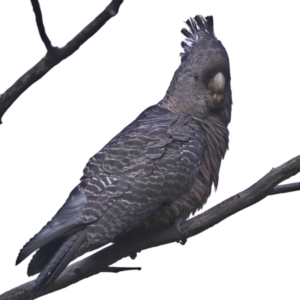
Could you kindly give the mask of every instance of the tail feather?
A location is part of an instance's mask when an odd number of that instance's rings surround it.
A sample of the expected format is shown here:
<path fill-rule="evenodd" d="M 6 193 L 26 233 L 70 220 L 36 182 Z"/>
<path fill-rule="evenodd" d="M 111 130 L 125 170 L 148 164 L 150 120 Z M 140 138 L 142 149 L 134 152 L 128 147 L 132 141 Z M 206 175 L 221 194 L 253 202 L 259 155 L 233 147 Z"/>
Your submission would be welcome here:
<path fill-rule="evenodd" d="M 81 220 L 81 211 L 86 201 L 86 198 L 83 192 L 77 186 L 71 193 L 65 204 L 62 207 L 56 214 L 34 237 L 29 240 L 20 251 L 16 261 L 17 265 L 33 252 L 42 247 L 48 243 L 63 236 L 76 232 L 86 226 Z"/>
<path fill-rule="evenodd" d="M 40 273 L 60 247 L 61 247 L 69 236 L 65 236 L 57 239 L 43 246 L 35 253 L 28 266 L 28 268 L 27 272 L 28 276 L 32 276 L 38 273 Z"/>
<path fill-rule="evenodd" d="M 41 289 L 47 289 L 57 278 L 70 262 L 76 254 L 78 248 L 82 245 L 86 238 L 86 231 L 82 230 L 68 237 L 44 268 L 40 274 L 37 278 L 35 282 L 35 286 L 33 291 L 33 295 L 34 294 Z"/>
<path fill-rule="evenodd" d="M 69 224 L 66 224 L 66 227 L 57 228 L 58 230 L 51 228 L 51 225 L 52 221 L 50 221 L 42 230 L 31 239 L 24 246 L 20 251 L 16 261 L 16 266 L 32 253 L 38 249 L 43 247 L 45 245 L 64 236 L 68 235 L 81 229 L 86 226 L 78 223 L 80 223 L 81 222 L 76 222 L 79 224 L 74 224 L 74 222 L 70 222 Z"/>

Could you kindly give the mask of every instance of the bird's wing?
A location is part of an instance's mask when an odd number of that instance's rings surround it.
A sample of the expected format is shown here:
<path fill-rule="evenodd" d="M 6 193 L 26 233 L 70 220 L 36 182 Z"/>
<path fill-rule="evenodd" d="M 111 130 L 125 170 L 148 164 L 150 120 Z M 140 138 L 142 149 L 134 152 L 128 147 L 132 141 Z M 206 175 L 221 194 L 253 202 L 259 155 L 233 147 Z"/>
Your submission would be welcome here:
<path fill-rule="evenodd" d="M 55 249 L 60 245 L 54 245 L 54 241 L 64 236 L 69 235 L 87 226 L 87 236 L 89 243 L 102 245 L 111 241 L 123 232 L 128 230 L 141 222 L 158 207 L 164 202 L 173 201 L 189 190 L 192 185 L 202 158 L 205 143 L 202 129 L 191 118 L 170 112 L 158 106 L 153 106 L 144 111 L 141 115 L 114 138 L 101 150 L 91 158 L 84 170 L 84 174 L 79 185 L 72 192 L 64 205 L 47 225 L 25 245 L 18 256 L 17 264 L 34 251 L 44 246 L 47 251 L 53 245 Z"/>
<path fill-rule="evenodd" d="M 91 159 L 85 169 L 84 176 L 80 185 L 87 196 L 87 201 L 82 211 L 82 221 L 88 224 L 87 231 L 88 240 L 92 244 L 100 244 L 110 242 L 119 235 L 131 229 L 148 217 L 153 211 L 166 202 L 172 202 L 189 190 L 193 184 L 202 160 L 205 146 L 203 129 L 192 118 L 182 115 L 173 113 L 156 105 L 148 109 Z"/>

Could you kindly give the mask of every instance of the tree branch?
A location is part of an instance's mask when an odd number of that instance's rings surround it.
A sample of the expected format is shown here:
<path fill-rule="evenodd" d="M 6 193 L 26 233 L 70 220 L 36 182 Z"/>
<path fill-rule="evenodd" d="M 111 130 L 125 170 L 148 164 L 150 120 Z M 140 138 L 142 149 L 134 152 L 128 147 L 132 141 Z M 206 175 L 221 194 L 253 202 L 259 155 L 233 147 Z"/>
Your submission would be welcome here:
<path fill-rule="evenodd" d="M 1 295 L 0 294 L 0 299 L 3 300 L 9 300 L 16 299 L 20 300 L 25 299 L 31 299 L 30 296 L 32 288 L 33 290 L 34 284 L 34 280 L 28 282 Z M 99 273 L 102 272 L 118 273 L 123 271 L 138 270 L 142 270 L 139 267 L 135 268 L 113 267 L 104 267 L 99 270 Z M 72 282 L 75 283 L 81 279 L 85 278 L 79 275 L 81 275 L 81 270 L 77 268 L 73 268 L 72 271 L 74 274 L 78 279 L 79 280 Z M 35 295 L 34 299 L 35 299 L 44 295 L 39 292 Z M 60 283 L 61 287 L 60 289 L 66 286 L 62 277 L 62 281 Z M 49 293 L 52 291 L 51 287 L 47 293 Z"/>
<path fill-rule="evenodd" d="M 47 48 L 49 50 L 46 43 L 50 43 L 51 47 L 51 51 L 48 51 L 46 55 L 33 67 L 22 76 L 8 89 L 0 96 L 0 125 L 2 122 L 2 118 L 6 111 L 23 92 L 27 90 L 30 86 L 41 78 L 55 66 L 78 50 L 80 46 L 86 42 L 91 37 L 111 18 L 117 14 L 120 7 L 124 0 L 112 0 L 102 13 L 101 13 L 79 33 L 62 48 L 54 47 L 52 46 L 50 41 L 46 35 L 42 21 L 41 12 L 37 0 L 32 0 L 32 4 L 34 8 L 38 26 L 41 37 Z M 44 39 L 46 36 L 46 42 Z"/>
<path fill-rule="evenodd" d="M 52 44 L 45 31 L 44 25 L 43 22 L 42 13 L 40 7 L 39 1 L 37 0 L 31 0 L 32 5 L 34 13 L 36 17 L 36 21 L 39 33 L 42 40 L 47 50 L 47 51 L 51 51 L 53 48 Z"/>
<path fill-rule="evenodd" d="M 269 194 L 269 195 L 273 195 L 278 194 L 291 192 L 295 191 L 299 191 L 300 189 L 300 182 L 298 182 L 296 183 L 287 184 L 283 185 L 279 185 L 275 187 L 274 188 Z"/>
<path fill-rule="evenodd" d="M 177 230 L 176 226 L 171 226 L 165 229 L 147 233 L 140 237 L 132 238 L 131 240 L 125 239 L 103 249 L 90 256 L 67 267 L 50 288 L 48 291 L 39 291 L 36 296 L 37 297 L 50 293 L 68 286 L 83 279 L 103 271 L 110 265 L 125 257 L 129 256 L 134 257 L 134 254 L 146 249 L 186 239 L 202 232 L 222 221 L 235 213 L 260 201 L 269 195 L 275 194 L 279 191 L 293 191 L 296 184 L 292 184 L 294 188 L 288 185 L 277 186 L 279 183 L 300 172 L 300 156 L 297 156 L 280 166 L 272 170 L 257 182 L 244 191 L 233 196 L 201 214 L 184 222 L 181 227 L 181 233 Z M 33 287 L 33 280 L 5 293 L 0 296 L 0 300 L 6 300 L 13 299 L 26 300 L 30 299 L 30 292 Z"/>

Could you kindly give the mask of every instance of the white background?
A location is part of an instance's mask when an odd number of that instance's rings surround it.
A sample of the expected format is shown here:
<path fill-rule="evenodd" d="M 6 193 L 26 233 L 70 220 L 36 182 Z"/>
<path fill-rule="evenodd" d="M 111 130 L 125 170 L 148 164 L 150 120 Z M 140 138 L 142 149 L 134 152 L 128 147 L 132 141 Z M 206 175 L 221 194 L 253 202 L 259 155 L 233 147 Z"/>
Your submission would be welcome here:
<path fill-rule="evenodd" d="M 1 293 L 27 281 L 26 269 L 29 259 L 16 268 L 14 263 L 20 248 L 55 214 L 79 179 L 87 160 L 147 107 L 161 100 L 179 63 L 180 43 L 183 37 L 180 33 L 186 19 L 197 14 L 214 15 L 215 33 L 227 49 L 231 63 L 232 87 L 234 105 L 230 127 L 230 149 L 221 168 L 219 189 L 209 199 L 206 209 L 251 185 L 271 169 L 300 154 L 299 129 L 299 79 L 300 59 L 298 6 L 296 1 L 207 1 L 179 0 L 124 1 L 118 15 L 110 21 L 72 56 L 58 65 L 25 92 L 7 112 L 0 127 L 0 237 Z M 143 270 L 112 274 L 102 273 L 48 296 L 44 299 L 81 299 L 85 297 L 96 299 L 287 299 L 300 299 L 299 279 L 300 259 L 299 229 L 300 193 L 296 193 L 273 196 L 233 216 L 214 227 L 189 240 L 185 246 L 174 244 L 144 251 L 133 261 L 128 259 L 118 262 L 117 266 L 141 266 Z M 45 55 L 45 48 L 40 39 L 29 0 L 0 0 L 0 94 Z M 110 1 L 74 0 L 42 0 L 41 5 L 47 32 L 54 46 L 62 46 L 103 10 Z M 299 176 L 289 181 L 300 180 Z"/>

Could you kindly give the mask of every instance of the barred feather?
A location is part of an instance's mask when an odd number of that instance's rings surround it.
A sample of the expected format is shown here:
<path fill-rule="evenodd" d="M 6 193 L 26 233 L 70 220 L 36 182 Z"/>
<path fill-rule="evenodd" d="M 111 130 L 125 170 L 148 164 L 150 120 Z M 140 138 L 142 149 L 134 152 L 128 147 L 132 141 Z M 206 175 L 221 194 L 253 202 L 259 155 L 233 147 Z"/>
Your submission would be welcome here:
<path fill-rule="evenodd" d="M 179 219 L 186 219 L 189 215 L 202 207 L 209 197 L 212 185 L 217 187 L 220 165 L 228 146 L 228 125 L 231 115 L 231 95 L 229 61 L 226 51 L 221 42 L 217 40 L 214 34 L 212 17 L 197 16 L 186 21 L 188 28 L 181 31 L 187 38 L 181 43 L 184 51 L 181 55 L 183 62 L 175 73 L 165 97 L 161 102 L 147 109 L 89 160 L 85 168 L 80 183 L 74 188 L 66 202 L 53 218 L 22 248 L 17 259 L 17 265 L 33 252 L 37 251 L 29 265 L 28 276 L 41 272 L 35 282 L 34 292 L 50 286 L 71 261 L 87 252 L 132 235 L 143 234 L 148 230 L 161 228 L 175 223 Z"/>

